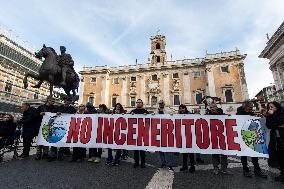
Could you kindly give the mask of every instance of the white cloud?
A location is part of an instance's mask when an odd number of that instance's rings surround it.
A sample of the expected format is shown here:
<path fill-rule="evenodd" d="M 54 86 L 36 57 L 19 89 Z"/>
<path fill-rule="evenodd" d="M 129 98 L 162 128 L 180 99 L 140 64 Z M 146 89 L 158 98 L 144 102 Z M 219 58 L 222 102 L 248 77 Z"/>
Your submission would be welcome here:
<path fill-rule="evenodd" d="M 79 65 L 88 64 L 89 66 L 104 65 L 114 66 L 134 63 L 136 58 L 146 63 L 150 49 L 150 36 L 155 34 L 157 28 L 161 28 L 161 33 L 167 36 L 167 45 L 168 59 L 172 53 L 174 59 L 203 57 L 206 50 L 211 53 L 216 53 L 222 51 L 230 51 L 238 47 L 242 53 L 246 53 L 245 68 L 246 75 L 250 97 L 254 96 L 258 91 L 273 81 L 268 65 L 267 60 L 257 58 L 266 43 L 266 33 L 272 34 L 283 21 L 284 6 L 282 0 L 255 0 L 201 1 L 173 1 L 169 0 L 161 1 L 122 1 L 87 1 L 81 2 L 59 1 L 55 2 L 45 1 L 28 1 L 21 4 L 21 9 L 15 5 L 16 1 L 9 1 L 5 2 L 6 9 L 0 12 L 0 22 L 16 27 L 16 30 L 30 32 L 36 36 L 33 40 L 39 45 L 49 36 L 50 41 L 54 35 L 54 40 L 60 40 L 63 35 L 65 41 L 70 41 L 69 46 L 76 46 L 78 53 L 74 59 L 78 59 Z M 42 28 L 47 28 L 43 32 Z M 53 43 L 57 45 L 58 41 Z M 44 35 L 39 35 L 44 32 Z"/>

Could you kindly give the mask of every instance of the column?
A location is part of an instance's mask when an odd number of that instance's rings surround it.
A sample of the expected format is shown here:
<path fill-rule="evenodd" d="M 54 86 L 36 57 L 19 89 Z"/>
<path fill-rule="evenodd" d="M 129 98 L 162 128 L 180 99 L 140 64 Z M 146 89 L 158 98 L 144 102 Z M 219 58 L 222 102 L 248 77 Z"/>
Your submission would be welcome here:
<path fill-rule="evenodd" d="M 186 104 L 190 104 L 191 100 L 190 84 L 190 80 L 189 73 L 184 73 L 183 78 L 183 84 L 184 94 L 183 92 L 184 98 L 184 103 Z"/>
<path fill-rule="evenodd" d="M 84 78 L 83 75 L 81 79 L 80 77 L 79 90 L 79 98 L 78 103 L 81 104 L 83 103 L 84 91 L 84 85 L 85 87 L 84 82 Z"/>
<path fill-rule="evenodd" d="M 169 77 L 167 73 L 164 73 L 163 76 L 164 77 L 163 82 L 163 93 L 164 99 L 163 99 L 165 103 L 167 106 L 171 105 L 169 102 L 169 89 L 170 91 L 169 86 Z"/>
<path fill-rule="evenodd" d="M 127 91 L 126 87 L 127 89 L 126 78 L 124 78 L 126 77 L 122 78 L 122 83 L 121 98 L 121 103 L 124 108 L 126 105 L 126 89 Z"/>
<path fill-rule="evenodd" d="M 110 75 L 106 74 L 105 81 L 105 94 L 104 92 L 105 98 L 104 97 L 105 101 L 104 103 L 105 103 L 107 107 L 110 107 L 111 105 L 109 101 L 110 94 L 109 93 L 109 83 L 110 81 L 109 76 Z"/>
<path fill-rule="evenodd" d="M 105 99 L 106 95 L 105 96 L 106 92 L 106 77 L 104 76 L 100 77 L 102 78 L 102 85 L 101 96 L 101 100 L 100 104 L 105 104 L 105 100 L 107 99 Z"/>
<path fill-rule="evenodd" d="M 212 69 L 214 68 L 207 68 L 207 79 L 208 83 L 209 95 L 213 97 L 216 97 L 215 83 L 214 80 L 213 70 Z"/>
<path fill-rule="evenodd" d="M 141 75 L 140 78 L 140 98 L 141 98 L 144 103 L 145 101 L 145 80 L 144 75 Z"/>

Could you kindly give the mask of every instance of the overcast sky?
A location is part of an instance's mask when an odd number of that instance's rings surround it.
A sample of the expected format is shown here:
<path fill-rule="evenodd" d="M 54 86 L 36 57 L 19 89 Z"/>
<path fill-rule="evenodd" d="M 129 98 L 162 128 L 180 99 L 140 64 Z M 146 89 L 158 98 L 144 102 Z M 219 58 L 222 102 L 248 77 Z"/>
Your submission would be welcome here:
<path fill-rule="evenodd" d="M 245 70 L 250 98 L 254 97 L 259 90 L 273 82 L 272 75 L 268 66 L 268 60 L 257 58 L 267 43 L 266 33 L 272 35 L 284 20 L 284 5 L 283 0 L 217 0 L 213 1 L 207 0 L 194 1 L 162 0 L 141 0 L 137 1 L 131 0 L 108 0 L 72 1 L 63 0 L 59 1 L 51 0 L 32 1 L 0 0 L 1 7 L 0 16 L 0 30 L 21 44 L 31 49 L 40 49 L 43 43 L 54 48 L 59 52 L 59 45 L 65 45 L 75 61 L 77 71 L 81 70 L 82 66 L 99 66 L 106 65 L 113 66 L 134 64 L 137 58 L 139 63 L 146 63 L 149 56 L 150 50 L 150 37 L 156 34 L 157 30 L 167 38 L 167 53 L 169 58 L 172 53 L 173 59 L 204 57 L 206 51 L 210 53 L 215 53 L 240 49 L 241 53 L 247 54 L 245 61 Z"/>

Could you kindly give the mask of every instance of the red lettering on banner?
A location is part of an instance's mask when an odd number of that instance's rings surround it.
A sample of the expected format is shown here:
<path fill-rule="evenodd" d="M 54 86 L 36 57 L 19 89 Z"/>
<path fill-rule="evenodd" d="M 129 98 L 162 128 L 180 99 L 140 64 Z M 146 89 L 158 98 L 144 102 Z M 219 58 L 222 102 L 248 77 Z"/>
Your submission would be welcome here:
<path fill-rule="evenodd" d="M 157 125 L 159 124 L 161 120 L 158 118 L 152 118 L 151 123 L 151 146 L 155 146 L 160 147 L 160 142 L 161 141 L 157 140 L 157 135 L 160 135 L 160 131 L 161 130 L 157 129 Z"/>
<path fill-rule="evenodd" d="M 241 151 L 240 144 L 236 143 L 235 144 L 234 138 L 237 137 L 238 137 L 238 135 L 237 131 L 235 131 L 234 132 L 233 127 L 238 125 L 236 125 L 236 119 L 227 119 L 225 120 L 226 132 L 227 138 L 228 150 L 236 150 Z"/>
<path fill-rule="evenodd" d="M 193 124 L 194 126 L 194 119 L 182 119 L 182 124 L 185 125 L 185 129 L 186 143 L 186 147 L 188 148 L 192 148 L 192 132 L 191 128 Z"/>
<path fill-rule="evenodd" d="M 209 147 L 210 143 L 209 133 L 209 129 L 207 121 L 204 119 L 197 119 L 195 123 L 195 127 L 196 141 L 197 146 L 201 149 L 207 149 Z"/>
<path fill-rule="evenodd" d="M 113 136 L 114 122 L 114 118 L 104 118 L 104 125 L 103 129 L 104 127 L 103 134 L 103 143 L 106 144 L 113 144 Z"/>
<path fill-rule="evenodd" d="M 174 147 L 174 137 L 173 133 L 174 125 L 172 120 L 170 119 L 161 119 L 161 146 L 164 147 Z"/>
<path fill-rule="evenodd" d="M 142 138 L 143 140 L 143 144 L 144 144 L 143 146 L 149 146 L 149 134 L 150 122 L 150 118 L 145 118 L 145 124 L 144 122 L 144 118 L 138 118 L 138 129 L 137 144 L 138 146 L 142 146 Z"/>
<path fill-rule="evenodd" d="M 127 126 L 125 118 L 121 117 L 120 117 L 116 120 L 115 125 L 114 139 L 116 144 L 119 145 L 123 145 L 125 143 L 126 139 L 126 134 L 119 132 L 122 130 L 126 130 Z"/>
<path fill-rule="evenodd" d="M 132 126 L 135 124 L 137 124 L 137 118 L 129 118 L 128 121 L 128 128 L 127 141 L 127 145 L 136 145 L 136 140 L 133 139 L 133 134 L 136 134 L 136 129 Z"/>
<path fill-rule="evenodd" d="M 81 118 L 80 117 L 76 118 L 75 117 L 71 117 L 70 126 L 68 132 L 66 143 L 71 143 L 71 139 L 73 138 L 73 143 L 77 143 L 78 141 L 78 136 L 81 122 Z"/>
<path fill-rule="evenodd" d="M 178 148 L 182 148 L 182 144 L 181 129 L 181 120 L 179 119 L 175 119 L 175 131 L 176 147 Z"/>
<path fill-rule="evenodd" d="M 226 145 L 224 133 L 224 126 L 222 121 L 217 119 L 211 119 L 210 121 L 211 139 L 212 145 L 212 149 L 221 149 L 225 150 L 226 149 Z"/>
<path fill-rule="evenodd" d="M 102 117 L 98 117 L 98 121 L 97 134 L 96 143 L 102 143 L 102 133 L 103 119 Z"/>
<path fill-rule="evenodd" d="M 83 119 L 81 127 L 80 138 L 80 142 L 84 144 L 86 144 L 90 141 L 92 128 L 92 119 L 89 117 L 87 117 Z"/>

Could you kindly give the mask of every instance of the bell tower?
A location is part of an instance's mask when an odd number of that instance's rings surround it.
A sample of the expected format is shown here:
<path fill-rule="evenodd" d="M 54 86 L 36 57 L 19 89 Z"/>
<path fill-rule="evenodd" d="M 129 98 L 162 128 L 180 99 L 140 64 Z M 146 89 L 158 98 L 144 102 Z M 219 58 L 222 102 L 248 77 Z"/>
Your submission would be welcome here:
<path fill-rule="evenodd" d="M 151 61 L 151 65 L 161 64 L 165 64 L 166 62 L 166 52 L 165 48 L 166 44 L 166 39 L 164 35 L 159 34 L 159 32 L 157 32 L 157 35 L 153 36 L 150 38 L 151 42 L 151 51 L 150 55 Z"/>

